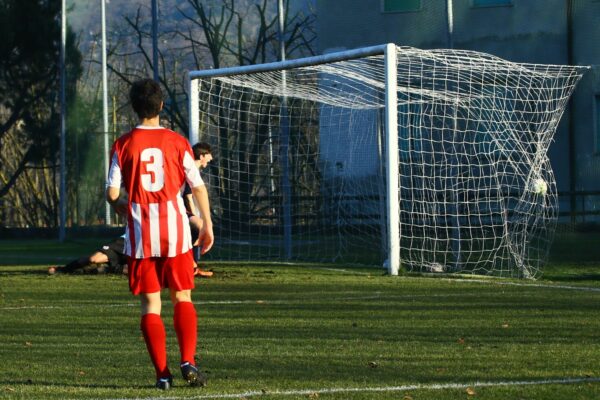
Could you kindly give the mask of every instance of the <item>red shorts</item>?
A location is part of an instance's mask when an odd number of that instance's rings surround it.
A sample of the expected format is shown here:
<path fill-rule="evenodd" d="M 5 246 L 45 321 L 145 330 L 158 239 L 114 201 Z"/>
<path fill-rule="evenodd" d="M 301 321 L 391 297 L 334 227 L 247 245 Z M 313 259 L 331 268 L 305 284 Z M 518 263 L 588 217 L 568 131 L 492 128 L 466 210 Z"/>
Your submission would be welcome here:
<path fill-rule="evenodd" d="M 164 288 L 169 288 L 178 291 L 192 289 L 194 288 L 194 268 L 195 262 L 193 257 L 192 250 L 174 257 L 155 257 L 139 259 L 128 257 L 128 274 L 130 291 L 135 295 L 142 293 L 152 293 L 157 292 Z"/>

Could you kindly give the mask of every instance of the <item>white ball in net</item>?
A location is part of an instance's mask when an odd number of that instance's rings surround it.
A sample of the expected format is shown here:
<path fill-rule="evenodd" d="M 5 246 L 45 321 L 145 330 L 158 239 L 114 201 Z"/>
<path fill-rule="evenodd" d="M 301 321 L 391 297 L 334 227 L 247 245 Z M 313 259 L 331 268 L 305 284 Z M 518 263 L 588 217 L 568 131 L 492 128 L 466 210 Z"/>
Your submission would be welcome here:
<path fill-rule="evenodd" d="M 540 195 L 546 195 L 548 188 L 546 181 L 543 179 L 539 178 L 535 180 L 534 179 L 533 185 L 533 189 L 532 187 L 534 193 Z"/>

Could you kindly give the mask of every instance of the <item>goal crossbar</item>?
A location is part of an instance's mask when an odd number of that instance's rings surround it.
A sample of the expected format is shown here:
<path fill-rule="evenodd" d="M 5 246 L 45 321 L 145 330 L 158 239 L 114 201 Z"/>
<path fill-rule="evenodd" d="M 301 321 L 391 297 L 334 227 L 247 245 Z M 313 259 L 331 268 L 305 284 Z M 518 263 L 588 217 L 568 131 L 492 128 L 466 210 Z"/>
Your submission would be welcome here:
<path fill-rule="evenodd" d="M 377 55 L 382 55 L 390 45 L 396 47 L 393 43 L 374 46 L 338 52 L 334 52 L 322 55 L 261 64 L 228 67 L 216 69 L 188 71 L 188 79 L 191 80 L 202 78 L 226 76 L 241 74 L 286 70 L 296 68 L 323 64 Z"/>

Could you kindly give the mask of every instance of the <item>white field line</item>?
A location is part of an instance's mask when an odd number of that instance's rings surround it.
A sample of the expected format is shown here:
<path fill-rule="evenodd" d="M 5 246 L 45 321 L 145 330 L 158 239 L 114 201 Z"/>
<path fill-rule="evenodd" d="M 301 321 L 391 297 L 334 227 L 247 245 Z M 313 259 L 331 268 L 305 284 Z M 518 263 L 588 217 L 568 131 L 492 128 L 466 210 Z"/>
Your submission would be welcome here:
<path fill-rule="evenodd" d="M 457 282 L 478 283 L 493 284 L 514 286 L 531 287 L 555 289 L 572 290 L 598 292 L 600 292 L 600 287 L 571 286 L 567 285 L 557 285 L 537 283 L 524 283 L 504 281 L 500 280 L 502 278 L 494 279 L 460 278 L 454 278 L 448 276 L 440 279 Z M 318 269 L 330 271 L 336 271 L 342 273 L 366 275 L 372 275 L 369 272 L 355 271 L 339 268 L 313 267 L 314 269 Z M 417 277 L 404 277 L 400 279 L 420 279 Z M 435 274 L 431 274 L 433 277 Z"/>
<path fill-rule="evenodd" d="M 600 288 L 590 287 L 559 285 L 535 284 L 529 283 L 507 282 L 496 280 L 468 279 L 459 278 L 441 278 L 450 281 L 465 283 L 475 283 L 493 285 L 500 285 L 549 289 L 569 290 L 589 292 L 600 292 Z M 416 295 L 392 295 L 382 296 L 380 292 L 376 292 L 372 295 L 340 297 L 341 298 L 329 298 L 326 300 L 335 301 L 370 300 L 399 299 L 426 298 L 441 297 L 463 297 L 476 296 L 463 293 L 454 295 L 450 294 L 444 294 L 438 295 L 434 294 Z M 282 300 L 264 300 L 260 299 L 252 300 L 232 300 L 210 301 L 193 301 L 197 305 L 227 305 L 250 304 L 275 304 L 279 305 L 303 303 L 304 304 L 316 302 L 312 299 Z M 51 309 L 63 309 L 80 308 L 83 304 L 80 303 L 75 305 L 32 306 L 12 306 L 0 307 L 0 310 Z M 116 307 L 134 307 L 140 305 L 137 303 L 116 303 L 112 304 L 100 303 L 90 303 L 84 304 L 90 306 L 95 306 L 107 308 Z"/>
<path fill-rule="evenodd" d="M 364 275 L 366 276 L 375 274 L 380 275 L 383 273 L 383 270 L 378 269 L 374 269 L 373 272 L 374 273 L 362 271 L 351 270 L 340 268 L 317 267 L 316 267 L 308 267 L 310 268 L 319 270 L 332 271 L 337 272 L 346 273 L 354 275 Z"/>
<path fill-rule="evenodd" d="M 513 286 L 542 288 L 553 289 L 572 290 L 579 291 L 600 292 L 600 287 L 569 286 L 567 285 L 554 285 L 529 283 L 509 282 L 500 281 L 492 280 L 470 279 L 455 279 L 449 278 L 450 281 L 463 282 L 484 283 L 489 284 Z"/>
<path fill-rule="evenodd" d="M 152 400 L 156 399 L 169 400 L 190 400 L 213 399 L 240 399 L 252 397 L 273 396 L 305 396 L 326 394 L 349 393 L 357 393 L 396 392 L 422 390 L 438 390 L 494 387 L 527 386 L 561 384 L 593 383 L 600 382 L 600 378 L 596 377 L 589 377 L 587 378 L 571 378 L 539 380 L 519 381 L 511 381 L 460 383 L 418 384 L 395 386 L 371 387 L 328 388 L 308 389 L 267 391 L 251 391 L 239 393 L 208 394 L 189 397 L 166 397 L 127 399 L 123 398 L 105 399 L 103 400 Z"/>
<path fill-rule="evenodd" d="M 438 297 L 442 298 L 453 297 L 475 297 L 478 295 L 472 294 L 438 294 L 416 295 L 396 295 L 382 296 L 380 292 L 376 292 L 372 295 L 354 296 L 350 296 L 334 298 L 330 297 L 322 299 L 330 302 L 335 301 L 374 300 L 399 299 L 432 298 Z M 316 303 L 313 296 L 309 299 L 281 300 L 265 300 L 261 299 L 251 300 L 226 300 L 204 301 L 194 301 L 193 303 L 198 306 L 209 305 L 232 305 L 247 304 L 276 305 L 307 304 Z M 33 305 L 31 306 L 12 306 L 0 307 L 0 310 L 18 310 L 35 309 L 39 310 L 50 309 L 75 309 L 84 306 L 108 308 L 117 307 L 137 307 L 140 303 L 116 303 L 110 304 L 95 302 L 87 302 L 85 303 L 58 305 L 40 306 Z"/>
<path fill-rule="evenodd" d="M 537 283 L 529 283 L 509 282 L 491 279 L 463 278 L 458 278 L 446 277 L 441 279 L 458 282 L 481 283 L 503 285 L 546 288 L 555 289 L 574 290 L 583 291 L 600 292 L 600 287 L 568 286 L 570 285 L 556 285 Z M 365 275 L 373 275 L 369 272 L 348 270 L 349 269 L 318 267 L 312 267 L 310 268 L 331 271 L 343 273 Z M 416 279 L 412 277 L 404 277 L 404 279 Z M 378 270 L 374 270 L 374 272 L 382 272 Z"/>
<path fill-rule="evenodd" d="M 593 292 L 600 292 L 600 288 L 592 287 L 561 285 L 553 285 L 537 283 L 530 283 L 508 282 L 496 280 L 455 278 L 440 278 L 444 280 L 465 283 L 475 283 L 491 285 L 525 287 Z M 364 300 L 387 299 L 417 298 L 446 297 L 468 297 L 469 295 L 463 293 L 454 295 L 448 294 L 437 295 L 433 294 L 421 295 L 394 295 L 382 296 L 380 292 L 376 292 L 372 295 L 351 297 L 330 298 L 327 300 L 341 301 Z M 195 301 L 194 304 L 199 305 L 226 305 L 249 304 L 292 304 L 314 302 L 312 299 L 284 300 L 258 300 L 233 300 L 211 301 Z M 12 306 L 0 307 L 0 310 L 51 309 L 62 309 L 79 308 L 83 305 L 81 303 L 76 305 L 33 306 Z M 87 305 L 94 306 L 94 305 L 107 308 L 116 307 L 134 307 L 140 305 L 137 303 L 116 303 L 112 304 L 88 303 Z M 353 271 L 338 269 L 321 268 L 317 267 L 316 269 L 325 269 L 335 271 L 353 273 Z"/>

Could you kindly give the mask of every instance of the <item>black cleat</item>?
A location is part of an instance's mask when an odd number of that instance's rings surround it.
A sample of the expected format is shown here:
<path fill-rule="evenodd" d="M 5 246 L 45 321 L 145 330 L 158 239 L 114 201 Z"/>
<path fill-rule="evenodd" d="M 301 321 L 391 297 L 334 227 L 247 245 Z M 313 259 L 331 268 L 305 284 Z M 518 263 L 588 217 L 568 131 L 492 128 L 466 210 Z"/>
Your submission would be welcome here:
<path fill-rule="evenodd" d="M 156 387 L 161 390 L 170 390 L 173 385 L 172 378 L 172 376 L 171 376 L 163 378 L 159 378 L 156 383 Z"/>
<path fill-rule="evenodd" d="M 198 386 L 202 387 L 206 386 L 207 382 L 207 376 L 196 368 L 196 367 L 188 362 L 181 364 L 181 371 L 183 379 L 191 386 Z"/>

